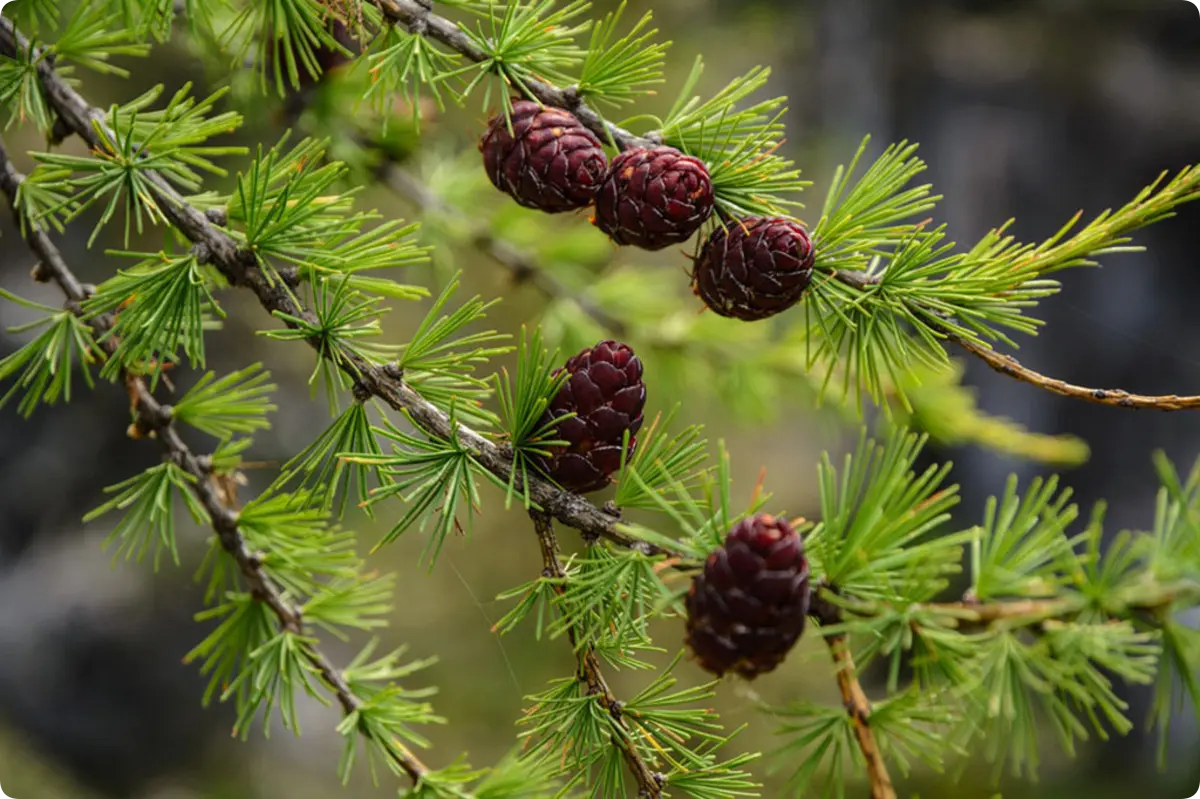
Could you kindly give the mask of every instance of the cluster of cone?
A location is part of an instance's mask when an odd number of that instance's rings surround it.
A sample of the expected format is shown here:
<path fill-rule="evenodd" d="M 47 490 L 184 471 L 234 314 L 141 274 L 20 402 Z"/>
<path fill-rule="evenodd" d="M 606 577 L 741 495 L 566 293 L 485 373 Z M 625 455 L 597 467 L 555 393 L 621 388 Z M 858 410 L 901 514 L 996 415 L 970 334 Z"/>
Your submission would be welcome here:
<path fill-rule="evenodd" d="M 714 210 L 713 184 L 704 162 L 666 146 L 628 149 L 609 161 L 598 137 L 569 112 L 525 100 L 516 100 L 509 116 L 499 115 L 492 119 L 480 144 L 486 171 L 493 184 L 522 205 L 555 214 L 595 205 L 593 223 L 619 245 L 629 245 L 652 251 L 688 241 L 711 217 Z M 692 287 L 707 306 L 720 315 L 750 321 L 768 318 L 796 304 L 813 278 L 814 244 L 804 227 L 790 219 L 750 217 L 717 225 L 693 260 Z"/>
<path fill-rule="evenodd" d="M 702 161 L 665 146 L 626 150 L 609 161 L 597 136 L 568 111 L 517 99 L 508 116 L 493 117 L 480 145 L 490 182 L 523 206 L 560 214 L 594 205 L 593 224 L 617 243 L 654 251 L 687 241 L 709 220 L 715 208 L 711 175 Z M 699 665 L 717 675 L 733 672 L 749 679 L 775 669 L 802 634 L 810 600 L 809 573 L 802 540 L 785 520 L 762 514 L 738 523 L 695 578 L 687 599 L 687 643 Z M 608 339 L 575 355 L 558 371 L 567 375 L 543 417 L 560 441 L 540 465 L 563 488 L 580 494 L 604 489 L 625 460 L 633 456 L 647 395 L 641 362 L 629 346 Z M 790 219 L 752 217 L 717 225 L 701 247 L 692 267 L 692 289 L 712 311 L 723 316 L 754 322 L 777 314 L 797 303 L 812 280 L 814 246 L 805 228 Z"/>

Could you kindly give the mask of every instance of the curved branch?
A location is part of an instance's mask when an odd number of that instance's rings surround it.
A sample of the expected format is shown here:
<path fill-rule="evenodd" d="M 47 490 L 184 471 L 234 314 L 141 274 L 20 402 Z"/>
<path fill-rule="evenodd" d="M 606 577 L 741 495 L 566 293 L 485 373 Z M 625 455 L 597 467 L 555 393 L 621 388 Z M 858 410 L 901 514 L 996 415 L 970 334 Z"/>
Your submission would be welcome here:
<path fill-rule="evenodd" d="M 1080 386 L 1047 376 L 1026 367 L 1011 356 L 1002 354 L 987 346 L 958 337 L 950 337 L 951 341 L 981 360 L 996 372 L 1059 395 L 1092 403 L 1114 407 L 1168 411 L 1191 410 L 1200 409 L 1200 396 L 1187 396 L 1167 395 L 1153 396 L 1134 394 L 1121 389 L 1103 389 Z"/>
<path fill-rule="evenodd" d="M 122 376 L 129 393 L 136 419 L 130 435 L 157 438 L 170 461 L 194 478 L 191 488 L 207 512 L 221 546 L 235 561 L 250 593 L 272 611 L 282 628 L 299 636 L 305 634 L 302 611 L 286 599 L 282 590 L 263 569 L 260 556 L 251 551 L 238 526 L 238 512 L 228 503 L 227 494 L 218 484 L 218 479 L 202 458 L 194 454 L 175 429 L 170 408 L 155 399 L 143 378 L 123 370 Z M 81 304 L 90 294 L 73 273 L 47 234 L 31 220 L 26 219 L 26 241 L 40 261 L 35 278 L 55 282 L 67 298 L 68 308 L 77 315 L 81 313 Z M 322 651 L 305 639 L 300 643 L 304 655 L 336 697 L 346 715 L 359 710 L 363 705 L 342 674 Z M 15 169 L 0 137 L 0 187 L 17 215 L 16 197 L 24 176 Z M 416 783 L 428 772 L 428 768 L 407 748 L 395 740 L 392 751 L 398 766 Z M 88 319 L 107 355 L 112 357 L 118 345 L 114 337 L 103 338 L 115 323 L 111 313 Z"/>
<path fill-rule="evenodd" d="M 148 169 L 142 173 L 168 222 L 197 247 L 197 254 L 215 266 L 231 284 L 252 290 L 265 310 L 316 322 L 315 317 L 279 280 L 269 280 L 257 264 L 256 257 L 184 199 L 163 176 Z M 481 466 L 506 483 L 512 478 L 512 459 L 497 445 L 475 431 L 459 423 L 451 424 L 450 417 L 411 388 L 392 365 L 377 365 L 349 352 L 335 359 L 337 367 L 370 394 L 406 416 L 427 435 L 444 439 L 457 438 Z M 544 480 L 531 479 L 527 491 L 534 502 L 561 522 L 591 536 L 602 537 L 624 547 L 636 548 L 649 554 L 681 555 L 667 548 L 646 544 L 619 531 L 619 517 L 605 512 L 581 496 L 564 491 Z M 102 140 L 96 129 L 107 129 L 106 116 L 61 79 L 48 59 L 36 58 L 39 79 L 50 104 L 63 124 L 94 148 L 102 149 Z M 9 19 L 0 17 L 0 52 L 14 58 L 30 45 Z M 321 341 L 309 340 L 309 345 L 322 354 Z M 520 476 L 516 475 L 517 490 L 525 489 Z M 407 0 L 399 0 L 400 5 L 417 5 Z"/>
<path fill-rule="evenodd" d="M 981 360 L 996 372 L 1061 396 L 1107 406 L 1134 409 L 1150 409 L 1163 411 L 1200 410 L 1200 396 L 1156 395 L 1139 395 L 1120 389 L 1103 389 L 1080 386 L 1042 374 L 1024 366 L 1013 357 L 998 352 L 989 346 L 943 331 L 947 342 L 954 344 Z M 833 270 L 832 277 L 839 282 L 861 291 L 865 291 L 881 282 L 880 276 L 859 271 Z M 938 310 L 922 307 L 926 314 L 946 318 Z"/>

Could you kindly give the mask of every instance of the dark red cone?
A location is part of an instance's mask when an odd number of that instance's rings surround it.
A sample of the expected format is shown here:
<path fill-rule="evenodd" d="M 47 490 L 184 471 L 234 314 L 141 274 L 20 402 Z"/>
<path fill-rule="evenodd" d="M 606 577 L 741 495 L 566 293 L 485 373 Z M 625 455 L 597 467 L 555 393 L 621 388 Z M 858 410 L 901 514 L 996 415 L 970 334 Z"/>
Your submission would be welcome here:
<path fill-rule="evenodd" d="M 731 671 L 751 680 L 778 667 L 804 631 L 810 600 L 809 571 L 802 540 L 786 521 L 764 513 L 739 522 L 728 535 L 724 544 L 708 557 L 703 571 L 695 577 L 685 603 L 688 615 L 686 643 L 701 667 L 719 677 Z"/>
<path fill-rule="evenodd" d="M 597 491 L 605 487 L 620 467 L 624 435 L 627 430 L 630 434 L 628 456 L 632 455 L 636 442 L 635 435 L 642 425 L 646 391 L 642 378 L 642 363 L 627 345 L 607 340 L 572 357 L 563 368 L 570 375 L 548 407 L 546 422 L 576 413 L 557 424 L 555 438 L 568 442 L 566 447 L 556 447 L 545 465 L 547 473 L 565 489 L 578 493 Z"/>
<path fill-rule="evenodd" d="M 608 175 L 597 197 L 594 223 L 617 244 L 635 246 L 649 250 L 657 250 L 687 241 L 711 215 L 714 205 L 713 189 L 708 170 L 702 162 L 669 147 L 657 147 L 650 149 L 635 149 L 624 152 L 612 160 Z"/>
<path fill-rule="evenodd" d="M 519 204 L 549 213 L 557 213 L 583 208 L 592 202 L 607 173 L 608 160 L 597 137 L 568 112 L 557 108 L 544 108 L 530 100 L 514 101 L 511 116 L 511 134 L 503 113 L 494 117 L 480 144 L 486 172 L 494 185 L 514 198 Z"/>
<path fill-rule="evenodd" d="M 694 263 L 692 279 L 694 291 L 718 315 L 749 321 L 761 320 L 779 313 L 797 303 L 811 282 L 815 255 L 813 244 L 806 230 L 796 222 L 780 218 L 750 218 L 730 223 L 713 231 Z"/>

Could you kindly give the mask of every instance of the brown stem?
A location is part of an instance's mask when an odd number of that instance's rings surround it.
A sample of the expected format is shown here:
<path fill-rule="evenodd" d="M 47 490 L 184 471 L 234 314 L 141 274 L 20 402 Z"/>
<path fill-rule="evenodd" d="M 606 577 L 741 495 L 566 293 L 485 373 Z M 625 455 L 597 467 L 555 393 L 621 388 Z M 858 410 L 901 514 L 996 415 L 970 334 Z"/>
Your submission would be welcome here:
<path fill-rule="evenodd" d="M 568 631 L 569 640 L 574 650 L 579 652 L 579 677 L 587 686 L 589 695 L 595 696 L 611 717 L 614 730 L 613 740 L 621 750 L 623 758 L 639 786 L 639 799 L 658 799 L 662 794 L 662 777 L 651 769 L 642 757 L 633 742 L 633 734 L 622 715 L 622 705 L 610 689 L 602 672 L 599 660 L 590 644 L 580 648 L 577 632 L 573 626 Z M 548 515 L 531 510 L 531 516 L 542 553 L 544 576 L 560 579 L 567 577 L 559 558 L 559 550 L 552 520 Z M 559 586 L 555 589 L 561 594 L 564 590 Z"/>
<path fill-rule="evenodd" d="M 1100 389 L 1075 385 L 1059 379 L 1050 377 L 1023 366 L 1013 357 L 999 353 L 987 346 L 961 338 L 952 336 L 950 340 L 984 362 L 992 369 L 1004 375 L 1062 396 L 1102 405 L 1125 408 L 1167 411 L 1191 410 L 1200 409 L 1200 396 L 1185 396 L 1169 395 L 1153 396 L 1134 394 L 1121 389 Z"/>
<path fill-rule="evenodd" d="M 911 615 L 925 614 L 945 617 L 964 624 L 985 627 L 999 623 L 1029 625 L 1051 620 L 1060 620 L 1072 618 L 1088 608 L 1090 599 L 1082 595 L 1070 594 L 1065 596 L 1042 598 L 1014 598 L 982 602 L 969 595 L 961 601 L 917 603 L 905 607 Z M 1200 601 L 1200 583 L 1185 580 L 1175 583 L 1146 586 L 1127 594 L 1108 597 L 1108 601 L 1126 611 L 1147 612 L 1153 615 L 1181 602 L 1194 604 Z M 864 602 L 842 599 L 841 603 L 849 614 L 859 617 L 878 616 L 892 611 L 892 607 L 885 603 Z M 823 597 L 814 603 L 815 609 L 833 604 Z M 822 586 L 821 591 L 829 591 L 828 586 Z"/>
<path fill-rule="evenodd" d="M 850 717 L 858 746 L 866 764 L 871 788 L 871 799 L 896 799 L 897 795 L 870 724 L 871 705 L 858 680 L 852 656 L 844 633 L 826 638 L 836 669 L 836 677 L 846 710 Z"/>
<path fill-rule="evenodd" d="M 136 418 L 132 431 L 139 437 L 156 437 L 162 445 L 166 458 L 194 478 L 192 490 L 207 512 L 212 527 L 222 547 L 235 561 L 250 593 L 272 611 L 283 629 L 298 635 L 305 633 L 302 611 L 286 599 L 282 590 L 263 569 L 260 556 L 251 551 L 238 526 L 238 513 L 212 471 L 184 442 L 175 428 L 169 406 L 162 405 L 153 396 L 144 379 L 130 372 L 123 372 L 123 380 L 129 392 Z M 74 313 L 82 313 L 80 305 L 89 294 L 74 275 L 49 237 L 33 220 L 25 219 L 26 240 L 30 248 L 40 260 L 39 273 L 60 286 Z M 361 702 L 346 681 L 344 676 L 315 645 L 304 641 L 301 645 L 304 655 L 333 693 L 347 715 L 361 708 Z M 16 196 L 24 177 L 14 168 L 0 137 L 0 187 L 17 215 Z M 406 746 L 394 741 L 391 751 L 397 764 L 414 782 L 418 782 L 429 770 Z M 112 357 L 117 347 L 117 340 L 103 335 L 111 329 L 114 321 L 111 315 L 106 314 L 88 319 L 107 355 Z"/>
<path fill-rule="evenodd" d="M 257 257 L 195 207 L 191 206 L 163 176 L 151 170 L 140 170 L 151 194 L 171 225 L 195 245 L 198 251 L 233 284 L 252 290 L 265 310 L 316 322 L 313 312 L 303 305 L 283 281 L 270 279 L 259 266 Z M 392 365 L 380 366 L 352 353 L 341 352 L 336 358 L 318 339 L 308 343 L 361 386 L 365 392 L 405 415 L 427 435 L 440 439 L 457 439 L 472 455 L 476 462 L 506 484 L 513 480 L 511 456 L 493 442 L 461 423 L 451 424 L 450 417 L 411 388 Z M 635 548 L 648 554 L 682 555 L 671 548 L 646 544 L 618 530 L 619 517 L 605 512 L 580 495 L 564 491 L 545 480 L 530 478 L 528 493 L 535 504 L 563 523 L 587 535 L 601 537 L 627 548 Z M 98 151 L 104 152 L 104 144 L 92 124 L 108 129 L 104 113 L 93 107 L 56 73 L 51 61 L 34 53 L 39 79 L 48 101 L 64 125 Z M 14 58 L 30 45 L 9 20 L 0 16 L 0 52 Z M 412 10 L 420 5 L 410 0 L 395 0 L 395 5 Z M 517 491 L 526 488 L 520 475 L 514 477 Z"/>
<path fill-rule="evenodd" d="M 870 702 L 860 684 L 847 637 L 843 631 L 824 635 L 835 665 L 836 677 L 845 708 L 852 724 L 856 741 L 867 768 L 871 791 L 871 799 L 896 799 L 897 794 L 894 788 L 876 738 L 870 724 L 872 710 Z M 829 599 L 832 589 L 826 585 L 820 585 L 813 591 L 810 615 L 823 627 L 835 627 L 843 622 L 842 608 Z"/>

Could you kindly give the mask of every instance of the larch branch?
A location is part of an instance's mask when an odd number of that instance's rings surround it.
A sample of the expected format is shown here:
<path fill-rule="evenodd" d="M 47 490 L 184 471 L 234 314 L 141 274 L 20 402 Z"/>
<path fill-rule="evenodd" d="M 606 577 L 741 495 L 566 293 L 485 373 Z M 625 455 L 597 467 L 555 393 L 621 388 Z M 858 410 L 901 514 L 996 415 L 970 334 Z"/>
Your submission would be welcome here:
<path fill-rule="evenodd" d="M 198 256 L 215 266 L 232 285 L 251 289 L 264 309 L 316 323 L 315 316 L 282 281 L 269 279 L 257 263 L 257 256 L 241 246 L 228 232 L 211 222 L 205 214 L 189 204 L 163 176 L 149 169 L 141 172 L 169 223 L 195 245 Z M 507 484 L 512 478 L 512 458 L 493 442 L 464 424 L 451 424 L 450 417 L 411 388 L 392 365 L 378 365 L 349 352 L 336 358 L 324 353 L 365 392 L 405 415 L 426 435 L 442 439 L 457 438 L 479 464 Z M 666 548 L 645 544 L 618 530 L 619 518 L 599 508 L 581 496 L 562 490 L 548 481 L 530 478 L 527 491 L 534 503 L 563 523 L 587 535 L 601 537 L 625 547 L 636 547 L 650 554 L 681 554 Z M 94 148 L 103 151 L 104 144 L 96 128 L 107 129 L 105 113 L 91 105 L 58 75 L 49 59 L 35 57 L 39 79 L 48 101 L 63 124 Z M 0 52 L 14 58 L 30 45 L 7 18 L 0 17 Z M 396 0 L 397 7 L 418 7 L 408 0 Z M 309 345 L 322 354 L 321 341 L 309 340 Z M 526 488 L 519 474 L 514 479 L 517 490 Z"/>
<path fill-rule="evenodd" d="M 228 504 L 227 496 L 209 466 L 187 446 L 175 428 L 170 407 L 157 401 L 142 377 L 123 370 L 123 380 L 129 392 L 135 415 L 133 434 L 139 437 L 156 437 L 161 444 L 166 458 L 194 478 L 191 488 L 205 509 L 222 548 L 234 559 L 251 595 L 271 609 L 282 628 L 299 636 L 305 634 L 302 611 L 287 600 L 282 589 L 263 569 L 260 555 L 250 549 L 238 526 L 238 511 Z M 25 219 L 26 241 L 40 261 L 37 278 L 55 281 L 67 298 L 67 308 L 78 315 L 82 313 L 81 303 L 89 296 L 45 231 L 33 220 Z M 319 648 L 306 640 L 300 644 L 305 657 L 333 693 L 346 715 L 356 711 L 363 705 L 342 674 Z M 17 195 L 24 177 L 13 166 L 0 137 L 0 187 L 17 215 Z M 392 752 L 397 764 L 414 782 L 418 782 L 429 770 L 410 750 L 395 741 Z M 111 357 L 119 344 L 114 338 L 106 335 L 115 322 L 111 314 L 104 314 L 87 319 L 107 356 Z"/>
<path fill-rule="evenodd" d="M 1134 394 L 1121 389 L 1105 389 L 1084 387 L 1042 374 L 1024 366 L 1011 356 L 1000 353 L 985 345 L 957 337 L 951 337 L 952 341 L 999 373 L 1059 395 L 1096 404 L 1124 408 L 1172 411 L 1200 409 L 1200 396 L 1161 395 L 1157 396 Z"/>
<path fill-rule="evenodd" d="M 870 722 L 872 711 L 871 704 L 860 683 L 846 633 L 837 631 L 824 637 L 834 663 L 839 690 L 854 733 L 855 739 L 867 769 L 871 792 L 870 799 L 896 799 L 897 795 Z M 821 587 L 814 590 L 810 614 L 824 627 L 834 627 L 842 623 L 842 609 L 824 597 L 821 591 L 829 589 Z"/>

